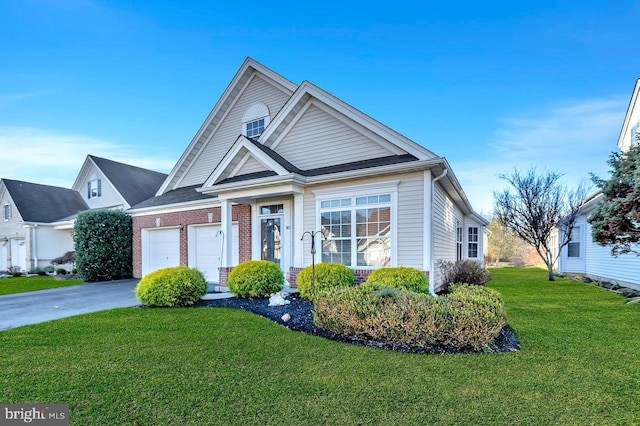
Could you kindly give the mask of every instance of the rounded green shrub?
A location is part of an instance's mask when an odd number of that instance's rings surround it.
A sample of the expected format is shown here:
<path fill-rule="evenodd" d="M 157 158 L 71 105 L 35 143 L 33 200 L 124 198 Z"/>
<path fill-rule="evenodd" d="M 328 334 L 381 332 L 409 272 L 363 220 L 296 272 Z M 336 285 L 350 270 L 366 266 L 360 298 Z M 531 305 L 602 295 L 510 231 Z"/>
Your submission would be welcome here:
<path fill-rule="evenodd" d="M 391 268 L 384 268 L 373 271 L 369 276 L 363 286 L 377 290 L 384 287 L 391 288 L 395 288 L 422 293 L 427 293 L 429 288 L 428 281 L 423 272 L 415 268 L 405 267 L 395 267 Z"/>
<path fill-rule="evenodd" d="M 284 278 L 282 271 L 278 265 L 269 261 L 264 260 L 260 261 L 251 261 L 245 262 L 233 268 L 228 278 L 227 285 L 231 293 L 238 297 L 267 297 L 272 294 L 278 292 L 283 288 Z"/>
<path fill-rule="evenodd" d="M 353 270 L 343 264 L 329 263 L 322 263 L 315 266 L 315 291 L 317 296 L 329 290 L 338 288 L 355 286 L 355 276 Z M 298 275 L 296 281 L 300 296 L 306 299 L 314 299 L 312 288 L 312 276 L 313 274 L 312 265 L 302 270 Z"/>
<path fill-rule="evenodd" d="M 144 276 L 138 284 L 135 290 L 136 297 L 145 305 L 155 307 L 178 307 L 191 305 L 199 300 L 207 292 L 208 284 L 202 273 L 198 270 L 181 266 L 162 269 L 151 273 Z"/>
<path fill-rule="evenodd" d="M 484 287 L 452 286 L 452 293 L 446 297 L 434 297 L 427 294 L 385 287 L 374 291 L 366 286 L 339 289 L 325 293 L 314 302 L 314 322 L 319 328 L 348 336 L 385 343 L 404 344 L 416 347 L 432 346 L 479 350 L 489 345 L 498 335 L 507 320 L 500 294 Z"/>

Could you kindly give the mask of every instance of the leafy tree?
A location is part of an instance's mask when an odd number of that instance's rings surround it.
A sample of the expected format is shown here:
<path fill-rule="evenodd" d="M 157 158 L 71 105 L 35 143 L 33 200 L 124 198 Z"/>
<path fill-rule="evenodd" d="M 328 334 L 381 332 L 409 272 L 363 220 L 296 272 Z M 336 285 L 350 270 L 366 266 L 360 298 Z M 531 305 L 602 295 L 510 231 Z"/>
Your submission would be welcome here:
<path fill-rule="evenodd" d="M 581 184 L 576 190 L 571 190 L 560 183 L 561 173 L 549 172 L 538 174 L 534 168 L 525 173 L 515 170 L 513 174 L 499 176 L 510 183 L 511 187 L 500 192 L 494 190 L 495 206 L 495 214 L 500 222 L 534 248 L 547 267 L 550 281 L 554 281 L 553 269 L 562 248 L 570 242 L 570 238 L 582 201 L 585 197 L 586 187 Z M 556 232 L 558 236 L 557 248 L 554 243 Z"/>
<path fill-rule="evenodd" d="M 627 153 L 611 153 L 608 163 L 611 167 L 609 179 L 605 180 L 592 175 L 592 180 L 600 189 L 604 197 L 590 216 L 588 220 L 592 227 L 592 237 L 594 241 L 603 246 L 610 246 L 612 255 L 616 256 L 627 253 L 635 253 L 640 256 L 640 251 L 637 244 L 640 240 L 640 145 L 636 144 Z"/>
<path fill-rule="evenodd" d="M 132 222 L 131 217 L 122 211 L 112 210 L 98 210 L 79 212 L 74 228 L 74 240 L 77 272 L 87 281 L 110 280 L 130 277 L 132 273 Z"/>

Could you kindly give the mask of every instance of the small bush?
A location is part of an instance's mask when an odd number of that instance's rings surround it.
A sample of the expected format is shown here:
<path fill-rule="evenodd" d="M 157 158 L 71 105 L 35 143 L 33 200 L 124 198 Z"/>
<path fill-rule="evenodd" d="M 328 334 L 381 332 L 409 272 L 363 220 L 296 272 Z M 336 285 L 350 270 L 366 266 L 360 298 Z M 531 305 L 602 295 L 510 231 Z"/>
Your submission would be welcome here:
<path fill-rule="evenodd" d="M 284 280 L 283 274 L 279 266 L 272 262 L 264 260 L 260 261 L 251 261 L 245 262 L 233 268 L 228 278 L 227 285 L 229 291 L 238 297 L 267 297 L 271 294 L 278 292 L 283 288 Z"/>
<path fill-rule="evenodd" d="M 23 273 L 19 271 L 15 271 L 10 274 L 14 277 L 22 277 L 23 275 Z"/>
<path fill-rule="evenodd" d="M 442 276 L 442 283 L 438 290 L 438 294 L 445 294 L 449 293 L 449 286 L 453 284 L 460 283 L 479 286 L 485 286 L 491 279 L 491 275 L 479 262 L 467 259 L 454 262 L 448 261 L 438 261 L 437 264 L 440 269 Z"/>
<path fill-rule="evenodd" d="M 75 258 L 75 251 L 68 251 L 63 255 L 59 257 L 52 259 L 51 262 L 54 265 L 58 265 L 71 264 L 75 263 L 76 259 Z"/>
<path fill-rule="evenodd" d="M 349 287 L 355 285 L 355 276 L 353 270 L 343 264 L 327 263 L 322 263 L 315 266 L 315 288 L 316 296 L 320 295 L 326 291 L 338 288 Z M 312 265 L 304 269 L 299 273 L 296 281 L 300 296 L 306 299 L 313 299 L 314 297 L 312 290 L 312 278 L 313 272 Z"/>
<path fill-rule="evenodd" d="M 50 265 L 48 265 L 44 267 L 44 271 L 49 274 L 53 273 L 55 270 L 54 266 Z"/>
<path fill-rule="evenodd" d="M 179 267 L 166 268 L 151 273 L 144 276 L 135 289 L 136 296 L 144 305 L 155 307 L 178 307 L 191 305 L 199 300 L 206 292 L 208 288 L 208 284 L 202 273 L 196 269 L 192 269 L 181 266 Z"/>
<path fill-rule="evenodd" d="M 432 346 L 479 350 L 488 345 L 495 339 L 506 322 L 506 316 L 500 295 L 495 291 L 481 287 L 453 286 L 451 295 L 447 297 L 435 297 L 425 294 L 398 289 L 382 288 L 375 292 L 365 286 L 359 286 L 352 288 L 340 289 L 329 292 L 316 300 L 314 307 L 314 323 L 320 328 L 348 336 L 385 343 L 404 344 L 414 347 L 425 347 Z"/>
<path fill-rule="evenodd" d="M 67 273 L 66 269 L 62 268 L 57 268 L 55 272 L 56 272 L 57 275 L 66 275 Z"/>
<path fill-rule="evenodd" d="M 39 267 L 34 267 L 36 268 L 32 268 L 29 272 L 29 274 L 35 274 L 41 276 L 45 276 L 46 274 L 46 273 L 43 269 Z"/>
<path fill-rule="evenodd" d="M 395 267 L 393 268 L 383 268 L 372 272 L 369 276 L 367 280 L 363 285 L 371 288 L 377 290 L 383 287 L 388 287 L 402 289 L 422 293 L 428 293 L 428 281 L 423 272 L 415 268 L 403 267 Z"/>

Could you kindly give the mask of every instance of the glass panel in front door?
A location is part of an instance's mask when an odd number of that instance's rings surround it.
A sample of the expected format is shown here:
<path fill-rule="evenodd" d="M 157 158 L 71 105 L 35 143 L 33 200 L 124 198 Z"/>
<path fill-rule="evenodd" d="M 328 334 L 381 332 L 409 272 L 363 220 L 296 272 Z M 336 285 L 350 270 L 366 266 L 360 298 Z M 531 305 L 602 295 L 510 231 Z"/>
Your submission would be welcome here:
<path fill-rule="evenodd" d="M 282 219 L 279 217 L 273 217 L 271 218 L 265 218 L 261 219 L 261 259 L 273 262 L 281 266 L 281 227 Z"/>

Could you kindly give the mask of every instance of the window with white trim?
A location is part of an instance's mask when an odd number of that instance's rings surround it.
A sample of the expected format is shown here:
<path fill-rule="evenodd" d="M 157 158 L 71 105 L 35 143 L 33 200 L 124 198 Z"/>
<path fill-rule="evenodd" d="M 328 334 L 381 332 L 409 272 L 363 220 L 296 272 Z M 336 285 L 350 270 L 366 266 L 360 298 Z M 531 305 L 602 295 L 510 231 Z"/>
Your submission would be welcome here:
<path fill-rule="evenodd" d="M 462 224 L 460 220 L 456 219 L 456 260 L 462 260 L 463 256 L 463 229 Z"/>
<path fill-rule="evenodd" d="M 479 233 L 479 227 L 468 227 L 468 258 L 478 258 Z"/>
<path fill-rule="evenodd" d="M 257 138 L 263 133 L 265 128 L 269 123 L 270 117 L 269 108 L 263 103 L 255 103 L 248 108 L 245 112 L 242 120 L 243 124 L 242 129 L 242 134 L 250 138 Z"/>
<path fill-rule="evenodd" d="M 11 205 L 8 203 L 7 203 L 3 205 L 2 210 L 2 218 L 6 221 L 10 220 L 12 215 Z"/>
<path fill-rule="evenodd" d="M 326 238 L 322 244 L 322 262 L 331 263 L 341 263 L 351 267 L 373 267 L 390 266 L 392 257 L 392 198 L 390 193 L 339 198 L 320 201 L 320 221 L 321 229 Z"/>
<path fill-rule="evenodd" d="M 101 179 L 95 179 L 93 180 L 88 182 L 87 186 L 88 192 L 88 199 L 100 197 L 101 195 Z"/>
<path fill-rule="evenodd" d="M 265 126 L 265 122 L 264 117 L 260 119 L 246 123 L 246 136 L 251 138 L 255 138 L 262 134 Z"/>
<path fill-rule="evenodd" d="M 567 246 L 567 257 L 572 258 L 580 258 L 580 226 L 574 226 L 571 233 L 570 241 Z"/>

